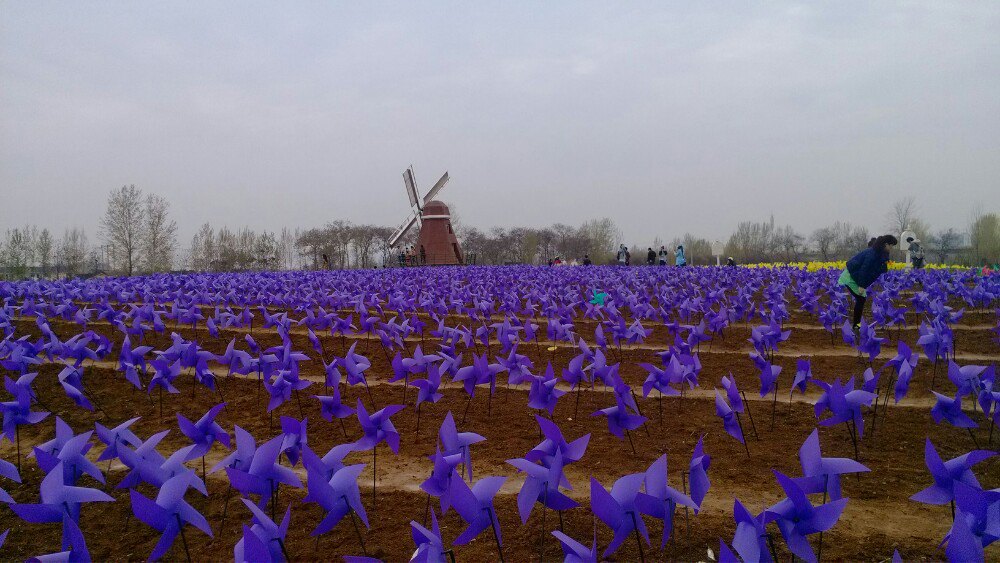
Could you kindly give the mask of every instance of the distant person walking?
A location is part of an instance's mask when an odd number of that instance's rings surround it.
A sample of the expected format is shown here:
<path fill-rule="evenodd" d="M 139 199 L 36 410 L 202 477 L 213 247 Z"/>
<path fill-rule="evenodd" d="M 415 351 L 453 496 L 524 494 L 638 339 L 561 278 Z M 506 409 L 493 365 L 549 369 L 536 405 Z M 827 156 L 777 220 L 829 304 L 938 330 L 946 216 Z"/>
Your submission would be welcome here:
<path fill-rule="evenodd" d="M 583 258 L 583 262 L 582 262 L 584 266 L 588 266 L 592 265 L 592 262 L 588 254 L 585 254 Z"/>
<path fill-rule="evenodd" d="M 838 285 L 843 286 L 855 297 L 855 303 L 852 326 L 855 330 L 859 329 L 863 311 L 867 296 L 867 288 L 888 270 L 888 264 L 891 248 L 899 243 L 893 235 L 884 235 L 875 239 L 873 243 L 865 250 L 857 254 L 847 262 L 847 266 L 838 279 Z"/>
<path fill-rule="evenodd" d="M 654 265 L 656 260 L 656 254 L 651 247 L 648 247 L 647 258 L 647 265 Z"/>
<path fill-rule="evenodd" d="M 922 269 L 924 266 L 924 252 L 919 239 L 912 237 L 907 237 L 906 241 L 908 244 L 908 251 L 910 256 L 912 267 L 915 269 Z"/>
<path fill-rule="evenodd" d="M 666 251 L 665 246 L 661 245 L 661 246 L 658 252 L 658 257 L 659 265 L 664 266 L 667 264 L 668 258 L 668 251 Z"/>
<path fill-rule="evenodd" d="M 617 261 L 619 265 L 628 265 L 629 257 L 629 253 L 624 244 L 621 244 L 616 256 Z"/>
<path fill-rule="evenodd" d="M 686 261 L 683 245 L 678 245 L 674 253 L 675 255 L 675 266 L 681 267 L 686 266 L 687 262 Z"/>

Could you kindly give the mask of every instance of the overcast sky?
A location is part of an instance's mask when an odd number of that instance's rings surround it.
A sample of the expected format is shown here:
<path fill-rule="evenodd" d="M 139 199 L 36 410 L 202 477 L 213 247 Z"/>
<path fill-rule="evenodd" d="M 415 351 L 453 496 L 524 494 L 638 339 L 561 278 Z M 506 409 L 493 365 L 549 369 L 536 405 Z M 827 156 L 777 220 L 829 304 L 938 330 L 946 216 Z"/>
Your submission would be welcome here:
<path fill-rule="evenodd" d="M 1000 211 L 1000 1 L 834 2 L 795 5 L 776 2 L 322 2 L 52 2 L 0 0 L 0 229 L 30 222 L 57 230 L 82 225 L 94 241 L 108 191 L 127 183 L 168 198 L 185 247 L 201 222 L 275 230 L 285 226 L 318 226 L 331 219 L 395 225 L 409 212 L 400 173 L 411 163 L 425 191 L 446 169 L 453 179 L 442 194 L 468 225 L 540 226 L 610 216 L 621 226 L 627 242 L 640 244 L 690 233 L 724 239 L 740 220 L 774 218 L 806 232 L 839 219 L 880 230 L 893 200 L 913 195 L 932 227 L 965 227 L 974 208 Z"/>

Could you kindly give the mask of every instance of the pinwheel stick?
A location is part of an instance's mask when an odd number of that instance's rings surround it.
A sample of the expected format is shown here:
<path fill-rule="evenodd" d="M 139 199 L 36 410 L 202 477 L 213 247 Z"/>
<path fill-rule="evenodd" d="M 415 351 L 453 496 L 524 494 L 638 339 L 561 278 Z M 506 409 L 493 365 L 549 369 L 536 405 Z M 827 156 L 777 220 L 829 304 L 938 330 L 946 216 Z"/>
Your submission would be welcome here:
<path fill-rule="evenodd" d="M 849 432 L 853 444 L 855 456 L 854 456 L 856 461 L 859 461 L 859 456 L 857 442 L 857 438 L 854 425 L 852 421 L 848 420 L 845 424 Z"/>
<path fill-rule="evenodd" d="M 377 509 L 376 508 L 376 484 L 377 474 L 376 463 L 377 443 L 373 448 L 373 464 L 372 462 L 373 470 L 373 510 Z"/>
<path fill-rule="evenodd" d="M 637 413 L 641 416 L 643 416 L 639 402 L 634 390 L 631 390 L 631 393 L 636 406 Z M 647 433 L 647 437 L 651 435 L 648 426 L 644 420 L 643 427 Z"/>
<path fill-rule="evenodd" d="M 749 418 L 755 435 L 755 439 L 759 441 L 759 436 L 755 426 L 749 402 L 747 401 L 745 393 L 746 392 L 740 391 L 743 401 L 744 407 Z"/>
<path fill-rule="evenodd" d="M 637 525 L 636 516 L 634 511 L 629 512 L 633 522 L 633 530 L 635 535 L 640 556 L 640 561 L 644 562 L 644 552 L 642 547 L 638 529 Z"/>
<path fill-rule="evenodd" d="M 498 531 L 498 525 L 496 519 L 495 513 L 490 509 L 486 508 L 490 515 L 491 521 L 491 525 L 496 544 L 497 544 L 498 552 L 500 563 L 504 563 L 504 559 L 502 547 Z"/>
<path fill-rule="evenodd" d="M 418 404 L 416 410 L 416 431 L 415 429 L 416 437 L 416 442 L 419 443 L 419 436 L 420 438 L 419 430 L 421 406 L 422 405 Z"/>
<path fill-rule="evenodd" d="M 17 466 L 19 475 L 21 471 L 20 456 L 20 450 L 19 425 L 15 425 L 15 429 L 17 460 Z"/>
<path fill-rule="evenodd" d="M 582 380 L 577 383 L 574 418 L 578 418 L 579 403 L 582 384 Z M 662 413 L 661 415 L 661 422 L 662 420 Z"/>
<path fill-rule="evenodd" d="M 772 414 L 770 426 L 770 431 L 773 431 L 774 426 L 776 409 L 777 393 L 778 385 L 776 380 L 774 383 L 774 388 L 772 406 Z"/>
<path fill-rule="evenodd" d="M 224 508 L 219 530 L 218 537 L 222 537 L 227 515 L 228 510 L 228 506 L 231 496 L 232 486 L 231 482 L 227 488 L 225 499 Z"/>
<path fill-rule="evenodd" d="M 741 418 L 739 412 L 734 412 L 740 429 L 740 434 L 744 437 L 743 442 L 749 459 L 751 456 L 745 436 L 745 433 L 742 426 Z"/>
<path fill-rule="evenodd" d="M 179 514 L 175 513 L 174 516 L 177 521 L 186 555 L 187 561 L 190 563 L 191 559 L 184 529 L 183 523 L 180 519 Z"/>
<path fill-rule="evenodd" d="M 348 514 L 350 515 L 352 523 L 360 544 L 363 553 L 367 558 L 367 553 L 364 541 L 362 535 L 358 526 L 355 518 L 355 514 L 353 508 L 351 508 L 346 496 L 347 495 L 342 495 L 341 497 L 348 506 Z M 286 559 L 290 561 L 292 559 L 286 557 Z M 317 547 L 318 543 L 319 537 L 317 537 Z"/>
<path fill-rule="evenodd" d="M 635 453 L 636 455 L 636 450 L 633 441 L 631 437 L 630 431 L 626 428 L 625 431 L 632 450 L 634 455 Z"/>
<path fill-rule="evenodd" d="M 976 438 L 972 428 L 967 428 L 967 430 L 970 436 L 973 441 L 976 448 L 976 449 L 980 449 L 977 438 Z"/>
<path fill-rule="evenodd" d="M 544 542 L 546 534 L 545 520 L 546 516 L 547 508 L 546 504 L 547 500 L 548 481 L 542 484 L 544 486 L 542 498 L 542 514 L 538 545 L 539 561 L 543 561 Z"/>
<path fill-rule="evenodd" d="M 690 530 L 689 521 L 689 507 L 685 506 L 684 508 L 685 514 L 685 533 L 686 537 L 689 537 Z M 688 495 L 687 482 L 688 471 L 681 471 L 682 479 L 682 489 L 685 495 Z"/>

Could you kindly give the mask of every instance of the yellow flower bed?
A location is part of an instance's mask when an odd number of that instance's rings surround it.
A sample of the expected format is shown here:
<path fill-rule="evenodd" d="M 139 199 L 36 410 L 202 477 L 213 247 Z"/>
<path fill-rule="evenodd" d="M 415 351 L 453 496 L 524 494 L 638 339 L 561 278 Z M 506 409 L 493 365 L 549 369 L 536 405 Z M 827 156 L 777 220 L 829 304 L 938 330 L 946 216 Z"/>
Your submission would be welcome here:
<path fill-rule="evenodd" d="M 802 269 L 812 272 L 831 269 L 836 270 L 842 270 L 846 268 L 846 261 L 811 261 L 809 262 L 773 263 L 767 263 L 747 264 L 746 267 L 759 268 L 775 268 L 788 267 Z M 926 264 L 924 269 L 942 269 L 961 270 L 968 269 L 968 266 L 941 264 Z M 890 261 L 888 266 L 889 270 L 903 270 L 907 266 L 902 262 L 896 262 Z"/>

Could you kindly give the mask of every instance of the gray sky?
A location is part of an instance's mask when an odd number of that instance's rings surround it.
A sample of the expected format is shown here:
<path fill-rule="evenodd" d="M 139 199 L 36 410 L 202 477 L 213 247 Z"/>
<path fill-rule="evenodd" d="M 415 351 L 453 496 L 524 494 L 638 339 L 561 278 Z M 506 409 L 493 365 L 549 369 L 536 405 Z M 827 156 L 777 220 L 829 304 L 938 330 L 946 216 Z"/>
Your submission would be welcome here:
<path fill-rule="evenodd" d="M 31 222 L 58 230 L 82 225 L 94 241 L 108 190 L 130 183 L 169 198 L 184 247 L 201 222 L 275 230 L 283 226 L 316 226 L 333 219 L 396 225 L 408 211 L 400 174 L 411 162 L 425 191 L 446 168 L 453 178 L 441 196 L 455 205 L 463 221 L 477 226 L 571 224 L 606 215 L 618 221 L 628 241 L 643 245 L 657 235 L 669 240 L 686 232 L 723 238 L 743 219 L 769 216 L 807 232 L 840 218 L 879 230 L 894 199 L 914 195 L 931 226 L 964 228 L 974 207 L 1000 211 L 1000 2 L 986 1 L 780 3 L 776 2 L 433 2 L 281 2 L 52 2 L 0 0 L 0 228 Z"/>

